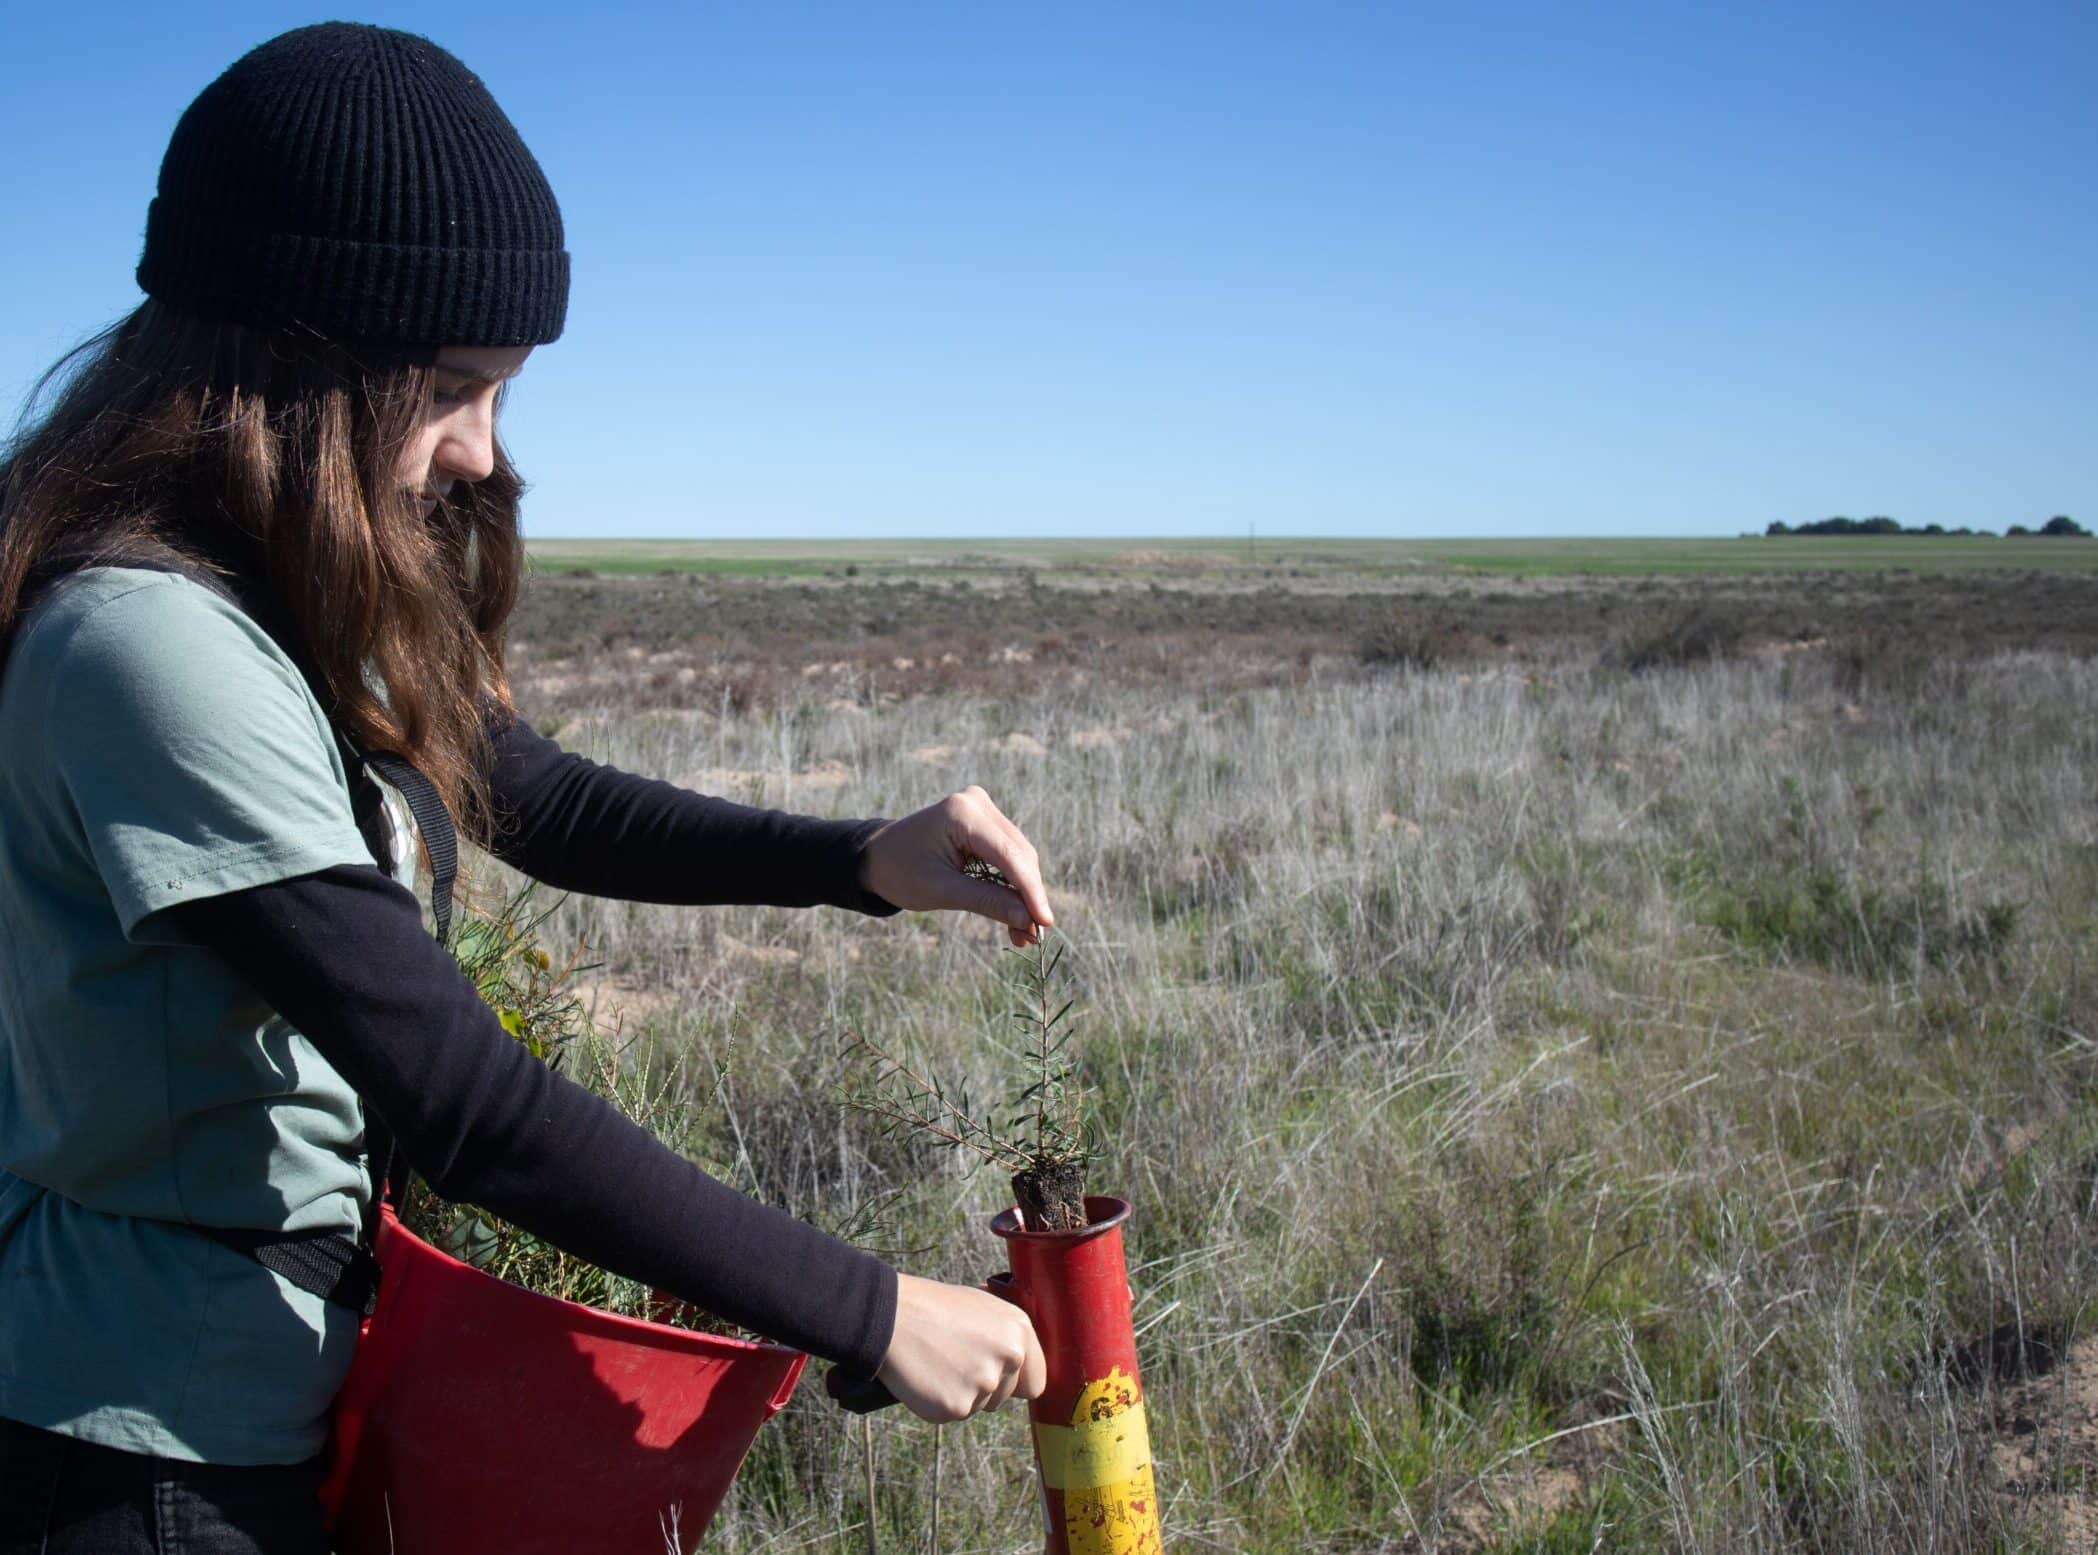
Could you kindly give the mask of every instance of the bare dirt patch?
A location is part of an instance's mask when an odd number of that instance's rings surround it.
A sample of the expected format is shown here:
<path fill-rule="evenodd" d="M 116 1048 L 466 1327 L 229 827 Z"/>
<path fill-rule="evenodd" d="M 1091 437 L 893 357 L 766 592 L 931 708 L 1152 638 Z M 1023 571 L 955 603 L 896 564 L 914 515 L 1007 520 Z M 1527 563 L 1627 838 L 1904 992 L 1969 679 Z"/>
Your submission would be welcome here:
<path fill-rule="evenodd" d="M 1626 1425 L 1619 1420 L 1572 1432 L 1534 1455 L 1526 1454 L 1464 1485 L 1443 1507 L 1439 1537 L 1412 1536 L 1402 1542 L 1402 1548 L 1446 1555 L 1466 1555 L 1507 1546 L 1511 1541 L 1535 1534 L 1553 1519 L 1586 1501 L 1626 1442 Z"/>
<path fill-rule="evenodd" d="M 2051 1110 L 2011 1124 L 1998 1136 L 1991 1137 L 1984 1148 L 1973 1155 L 1962 1165 L 1959 1175 L 1962 1186 L 1972 1190 L 2001 1175 L 2006 1167 L 2029 1152 L 2063 1116 L 2061 1110 Z"/>
<path fill-rule="evenodd" d="M 2098 1336 L 2084 1336 L 2071 1344 L 2059 1365 L 2011 1384 L 1998 1396 L 1988 1455 L 1999 1481 L 1998 1492 L 2019 1507 L 2067 1555 L 2098 1555 Z"/>
<path fill-rule="evenodd" d="M 675 779 L 682 785 L 703 793 L 731 795 L 740 793 L 789 790 L 805 793 L 825 793 L 841 789 L 853 782 L 853 774 L 841 761 L 829 760 L 804 769 L 792 771 L 713 767 L 686 773 Z"/>
<path fill-rule="evenodd" d="M 660 1017 L 673 1013 L 680 1003 L 681 993 L 666 981 L 635 970 L 614 971 L 607 969 L 581 980 L 576 991 L 594 1023 L 603 1029 L 630 1032 Z"/>

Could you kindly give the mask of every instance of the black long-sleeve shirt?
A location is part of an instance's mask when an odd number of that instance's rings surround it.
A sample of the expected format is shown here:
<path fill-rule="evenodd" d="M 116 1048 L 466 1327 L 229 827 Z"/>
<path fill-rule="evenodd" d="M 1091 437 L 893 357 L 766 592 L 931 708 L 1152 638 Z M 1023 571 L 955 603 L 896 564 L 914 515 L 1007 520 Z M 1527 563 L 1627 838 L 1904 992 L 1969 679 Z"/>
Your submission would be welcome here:
<path fill-rule="evenodd" d="M 770 1336 L 871 1376 L 885 1355 L 893 1328 L 897 1276 L 885 1263 L 719 1183 L 598 1098 L 543 1066 L 506 1032 L 444 950 L 424 931 L 415 897 L 375 867 L 343 866 L 174 908 L 190 936 L 220 954 L 345 1076 L 440 1195 L 479 1203 L 530 1232 L 612 1271 L 648 1282 Z M 896 910 L 859 884 L 860 852 L 881 821 L 827 821 L 746 807 L 605 767 L 564 751 L 516 719 L 494 727 L 489 771 L 498 857 L 561 889 L 660 903 L 831 904 L 879 915 Z"/>

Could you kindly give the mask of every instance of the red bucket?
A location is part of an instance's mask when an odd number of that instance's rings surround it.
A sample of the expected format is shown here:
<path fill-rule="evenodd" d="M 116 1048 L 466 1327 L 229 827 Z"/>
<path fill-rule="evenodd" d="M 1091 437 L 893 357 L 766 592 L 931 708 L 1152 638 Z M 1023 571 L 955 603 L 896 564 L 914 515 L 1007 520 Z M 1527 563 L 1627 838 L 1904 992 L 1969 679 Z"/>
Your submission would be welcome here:
<path fill-rule="evenodd" d="M 339 1555 L 572 1555 L 579 1550 L 689 1553 L 695 1547 L 763 1423 L 787 1403 L 807 1358 L 803 1353 L 628 1318 L 524 1290 L 453 1259 L 406 1230 L 388 1205 L 382 1209 L 373 1247 L 383 1271 L 380 1295 L 336 1404 L 322 1502 Z"/>

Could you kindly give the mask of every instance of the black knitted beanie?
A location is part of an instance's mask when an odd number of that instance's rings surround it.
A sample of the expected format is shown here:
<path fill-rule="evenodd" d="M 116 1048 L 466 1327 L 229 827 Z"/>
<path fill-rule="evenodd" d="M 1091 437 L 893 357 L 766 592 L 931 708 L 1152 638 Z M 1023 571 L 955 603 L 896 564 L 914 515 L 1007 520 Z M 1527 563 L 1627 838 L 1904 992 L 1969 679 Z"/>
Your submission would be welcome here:
<path fill-rule="evenodd" d="M 417 346 L 519 346 L 553 341 L 563 328 L 570 275 L 559 210 L 542 170 L 480 80 L 452 55 L 419 35 L 361 24 L 330 22 L 289 31 L 254 48 L 203 91 L 179 119 L 162 164 L 136 279 L 149 296 L 205 316 L 272 328 L 306 328 L 330 338 Z"/>

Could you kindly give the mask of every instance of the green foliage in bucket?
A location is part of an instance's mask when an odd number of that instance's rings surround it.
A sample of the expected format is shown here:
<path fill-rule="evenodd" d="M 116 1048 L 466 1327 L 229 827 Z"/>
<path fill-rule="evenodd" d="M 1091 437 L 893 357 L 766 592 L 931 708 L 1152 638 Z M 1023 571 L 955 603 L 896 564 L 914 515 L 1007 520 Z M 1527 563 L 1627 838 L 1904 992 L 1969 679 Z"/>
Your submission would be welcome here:
<path fill-rule="evenodd" d="M 669 1087 L 643 1051 L 598 1027 L 576 988 L 577 978 L 595 967 L 584 963 L 584 947 L 559 963 L 539 943 L 538 932 L 552 909 L 539 909 L 529 886 L 491 913 L 458 912 L 451 947 L 458 964 L 510 1034 L 540 1060 L 605 1099 L 665 1143 L 721 1174 L 705 1156 L 703 1120 L 697 1108 Z M 411 1179 L 401 1211 L 403 1223 L 416 1235 L 478 1269 L 526 1289 L 625 1315 L 707 1332 L 742 1334 L 742 1330 L 676 1298 L 582 1261 L 475 1205 L 443 1200 L 418 1175 Z"/>

